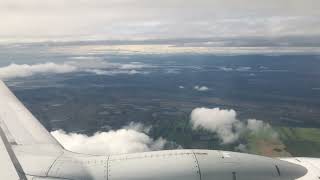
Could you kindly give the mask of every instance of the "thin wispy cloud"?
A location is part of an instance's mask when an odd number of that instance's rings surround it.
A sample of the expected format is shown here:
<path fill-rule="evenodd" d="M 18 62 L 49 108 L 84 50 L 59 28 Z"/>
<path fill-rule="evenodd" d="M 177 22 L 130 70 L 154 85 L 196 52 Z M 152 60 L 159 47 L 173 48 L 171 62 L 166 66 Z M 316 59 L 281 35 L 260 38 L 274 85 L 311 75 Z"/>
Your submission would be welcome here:
<path fill-rule="evenodd" d="M 252 70 L 252 68 L 250 67 L 245 66 L 233 67 L 235 68 L 231 67 L 227 67 L 223 66 L 222 67 L 218 67 L 219 70 L 227 72 L 235 71 L 242 72 L 246 72 Z"/>
<path fill-rule="evenodd" d="M 55 63 L 51 62 L 35 64 L 11 64 L 4 67 L 0 67 L 0 79 L 7 79 L 27 77 L 39 74 L 61 74 L 79 72 L 83 72 L 92 73 L 98 75 L 109 75 L 126 74 L 130 75 L 139 74 L 144 74 L 148 72 L 141 70 L 145 68 L 151 67 L 146 64 L 134 62 L 125 64 L 117 63 L 111 63 L 106 61 L 100 60 L 90 60 L 85 60 L 69 61 L 62 63 Z"/>

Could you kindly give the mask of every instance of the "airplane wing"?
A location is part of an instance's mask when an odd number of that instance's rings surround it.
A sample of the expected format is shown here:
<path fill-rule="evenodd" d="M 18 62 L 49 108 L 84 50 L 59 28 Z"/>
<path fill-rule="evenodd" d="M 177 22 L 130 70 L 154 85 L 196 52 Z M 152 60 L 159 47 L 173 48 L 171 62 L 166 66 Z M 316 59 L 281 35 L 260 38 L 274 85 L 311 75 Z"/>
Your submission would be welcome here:
<path fill-rule="evenodd" d="M 32 172 L 34 169 L 43 173 L 40 175 L 46 175 L 52 164 L 63 152 L 63 148 L 59 143 L 24 106 L 7 87 L 1 80 L 0 83 L 0 134 L 1 138 L 0 145 L 0 180 L 28 179 L 25 176 L 24 171 Z M 41 157 L 39 156 L 46 157 L 45 161 L 41 162 L 41 166 L 34 167 L 31 162 L 36 160 L 36 157 Z M 25 155 L 26 152 L 29 155 Z"/>
<path fill-rule="evenodd" d="M 15 145 L 36 145 L 47 144 L 61 148 L 61 146 L 42 125 L 24 106 L 6 86 L 1 80 L 0 83 L 0 126 L 8 140 L 10 144 Z"/>

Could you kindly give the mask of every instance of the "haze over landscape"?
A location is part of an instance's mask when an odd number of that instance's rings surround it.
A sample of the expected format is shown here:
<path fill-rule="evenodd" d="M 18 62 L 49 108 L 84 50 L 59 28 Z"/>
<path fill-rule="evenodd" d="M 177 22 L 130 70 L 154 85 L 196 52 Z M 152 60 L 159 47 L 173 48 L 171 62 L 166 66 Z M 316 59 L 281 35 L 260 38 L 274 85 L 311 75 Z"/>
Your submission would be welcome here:
<path fill-rule="evenodd" d="M 252 153 L 270 156 L 307 156 L 320 157 L 320 34 L 319 1 L 314 0 L 300 1 L 296 0 L 272 1 L 210 1 L 204 0 L 187 2 L 178 0 L 153 2 L 142 0 L 100 1 L 45 1 L 34 0 L 23 2 L 15 0 L 9 1 L 0 1 L 0 79 L 4 80 L 12 90 L 62 145 L 71 151 L 93 154 L 115 154 L 170 149 L 190 148 L 228 150 Z"/>

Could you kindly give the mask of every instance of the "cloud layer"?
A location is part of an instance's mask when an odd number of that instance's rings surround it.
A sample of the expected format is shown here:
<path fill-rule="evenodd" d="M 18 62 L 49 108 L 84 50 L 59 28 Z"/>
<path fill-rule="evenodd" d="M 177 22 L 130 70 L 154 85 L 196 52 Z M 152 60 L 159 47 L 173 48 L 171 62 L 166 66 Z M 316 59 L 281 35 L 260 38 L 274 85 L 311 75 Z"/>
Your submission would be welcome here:
<path fill-rule="evenodd" d="M 207 108 L 201 107 L 203 108 L 195 108 L 191 113 L 190 117 L 190 121 L 194 129 L 199 129 L 199 128 L 207 130 L 211 132 L 216 133 L 217 137 L 221 140 L 223 144 L 227 144 L 236 142 L 239 138 L 241 133 L 245 132 L 258 133 L 264 132 L 267 133 L 271 132 L 271 136 L 276 137 L 276 133 L 272 131 L 271 126 L 263 121 L 254 119 L 249 119 L 245 122 L 240 121 L 237 117 L 236 111 L 232 109 L 228 110 L 229 109 L 212 108 L 214 109 Z"/>
<path fill-rule="evenodd" d="M 162 138 L 155 140 L 148 136 L 146 131 L 148 131 L 149 127 L 145 127 L 141 124 L 132 123 L 122 129 L 109 131 L 110 132 L 98 132 L 91 136 L 75 133 L 67 133 L 62 130 L 57 130 L 50 133 L 67 149 L 71 151 L 82 153 L 92 154 L 99 155 L 114 154 L 118 154 L 140 152 L 159 150 L 163 149 L 167 141 Z"/>
<path fill-rule="evenodd" d="M 30 65 L 26 64 L 11 64 L 4 67 L 0 67 L 0 79 L 6 79 L 26 77 L 38 74 L 59 74 L 77 72 L 84 72 L 93 73 L 97 75 L 109 75 L 126 74 L 133 75 L 131 74 L 148 73 L 140 71 L 144 68 L 150 67 L 148 65 L 140 63 L 134 62 L 126 64 L 116 63 L 111 63 L 106 61 L 98 60 L 78 60 L 76 61 L 69 61 L 62 63 L 56 63 L 50 62 Z"/>
<path fill-rule="evenodd" d="M 95 0 L 90 1 L 80 0 L 49 0 L 44 2 L 40 0 L 30 0 L 26 1 L 12 0 L 2 0 L 0 8 L 0 20 L 2 24 L 0 34 L 0 40 L 7 40 L 18 41 L 23 39 L 32 40 L 51 40 L 108 39 L 129 39 L 199 37 L 256 37 L 256 36 L 272 38 L 279 36 L 319 35 L 320 30 L 319 21 L 319 10 L 320 2 L 317 0 L 283 0 L 280 2 L 277 0 L 259 1 L 245 0 L 240 1 L 208 0 L 191 1 L 173 0 L 152 1 L 146 0 L 141 0 L 137 1 L 133 0 L 111 0 L 107 1 Z"/>

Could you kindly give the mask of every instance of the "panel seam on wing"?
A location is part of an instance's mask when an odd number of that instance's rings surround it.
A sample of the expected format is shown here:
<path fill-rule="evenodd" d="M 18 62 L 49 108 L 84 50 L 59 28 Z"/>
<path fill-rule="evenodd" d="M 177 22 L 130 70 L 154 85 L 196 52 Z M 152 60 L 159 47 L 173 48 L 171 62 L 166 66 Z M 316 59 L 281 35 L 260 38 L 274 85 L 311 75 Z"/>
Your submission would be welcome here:
<path fill-rule="evenodd" d="M 198 169 L 197 173 L 199 174 L 199 179 L 202 180 L 202 178 L 200 166 L 196 155 L 194 151 L 192 149 L 193 157 L 194 155 L 196 165 Z"/>
<path fill-rule="evenodd" d="M 46 176 L 49 176 L 49 173 L 53 166 L 54 166 L 58 159 L 64 155 L 64 151 L 62 151 L 60 155 L 56 158 L 48 169 L 46 173 Z"/>

